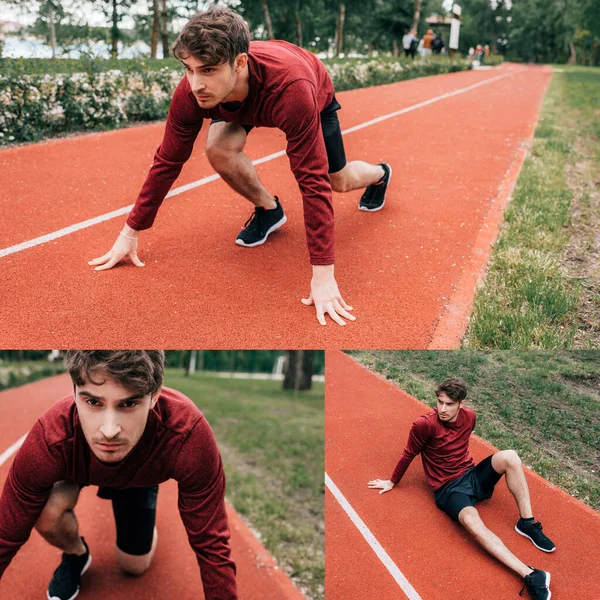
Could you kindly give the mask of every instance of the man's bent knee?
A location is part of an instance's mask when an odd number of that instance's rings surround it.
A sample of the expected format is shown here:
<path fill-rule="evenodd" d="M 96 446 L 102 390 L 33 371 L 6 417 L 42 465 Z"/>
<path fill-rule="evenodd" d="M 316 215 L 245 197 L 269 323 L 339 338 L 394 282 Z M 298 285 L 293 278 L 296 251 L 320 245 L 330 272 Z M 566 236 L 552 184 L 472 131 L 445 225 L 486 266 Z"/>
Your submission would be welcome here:
<path fill-rule="evenodd" d="M 243 127 L 232 123 L 218 122 L 210 126 L 205 149 L 207 157 L 213 168 L 224 167 L 233 158 L 242 151 L 246 141 L 247 134 Z"/>
<path fill-rule="evenodd" d="M 158 536 L 156 527 L 155 526 L 153 533 L 152 543 L 150 551 L 146 554 L 142 555 L 135 555 L 124 552 L 117 546 L 116 549 L 116 556 L 117 562 L 122 570 L 131 575 L 138 576 L 142 575 L 150 568 L 157 544 Z"/>
<path fill-rule="evenodd" d="M 481 527 L 484 526 L 482 521 L 477 510 L 473 506 L 469 506 L 462 509 L 459 514 L 458 517 L 459 522 L 471 533 L 476 534 Z"/>
<path fill-rule="evenodd" d="M 65 513 L 73 510 L 77 503 L 80 491 L 80 487 L 78 484 L 64 481 L 61 481 L 54 484 L 49 498 L 35 525 L 36 530 L 41 534 L 51 534 L 55 532 L 59 522 Z"/>
<path fill-rule="evenodd" d="M 492 457 L 492 466 L 497 472 L 502 473 L 509 469 L 521 466 L 521 459 L 515 450 L 505 450 L 497 453 Z"/>

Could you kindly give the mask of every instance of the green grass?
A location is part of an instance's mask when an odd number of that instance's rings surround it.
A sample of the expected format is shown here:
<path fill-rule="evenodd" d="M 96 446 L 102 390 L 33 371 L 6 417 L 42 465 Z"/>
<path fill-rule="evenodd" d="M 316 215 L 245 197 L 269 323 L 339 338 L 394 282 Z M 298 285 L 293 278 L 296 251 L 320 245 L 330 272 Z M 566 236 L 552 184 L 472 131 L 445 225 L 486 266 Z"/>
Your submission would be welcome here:
<path fill-rule="evenodd" d="M 186 379 L 178 370 L 168 370 L 165 383 L 190 397 L 204 413 L 215 434 L 223 457 L 227 479 L 227 497 L 251 527 L 260 533 L 262 543 L 276 558 L 282 567 L 304 591 L 308 598 L 324 599 L 324 392 L 322 383 L 314 383 L 311 392 L 301 392 L 295 398 L 293 392 L 282 391 L 282 382 L 225 379 L 201 372 Z"/>
<path fill-rule="evenodd" d="M 460 376 L 468 385 L 468 405 L 476 411 L 478 418 L 475 433 L 500 449 L 515 449 L 531 469 L 595 509 L 600 511 L 600 351 L 499 351 L 491 352 L 464 350 L 447 352 L 433 351 L 358 351 L 349 353 L 363 365 L 383 375 L 404 390 L 431 406 L 435 405 L 435 388 L 445 377 Z"/>
<path fill-rule="evenodd" d="M 579 182 L 571 176 L 573 166 L 582 160 L 581 143 L 585 138 L 595 149 L 594 160 L 597 168 L 600 127 L 600 69 L 576 67 L 563 67 L 565 72 L 556 72 L 544 101 L 540 119 L 530 153 L 525 162 L 511 202 L 505 214 L 505 223 L 492 255 L 484 285 L 476 295 L 473 314 L 463 345 L 470 348 L 533 348 L 554 349 L 574 347 L 576 339 L 578 347 L 597 347 L 595 341 L 577 334 L 585 318 L 581 279 L 572 276 L 565 264 L 565 252 L 574 234 L 572 227 L 573 201 Z"/>

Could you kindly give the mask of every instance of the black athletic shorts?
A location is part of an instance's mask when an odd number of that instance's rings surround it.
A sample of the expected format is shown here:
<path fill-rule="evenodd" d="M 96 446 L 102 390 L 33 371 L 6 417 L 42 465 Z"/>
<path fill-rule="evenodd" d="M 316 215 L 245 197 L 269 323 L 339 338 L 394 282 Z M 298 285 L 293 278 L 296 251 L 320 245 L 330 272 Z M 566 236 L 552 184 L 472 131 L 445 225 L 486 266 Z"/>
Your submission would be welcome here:
<path fill-rule="evenodd" d="M 434 493 L 436 505 L 450 516 L 454 521 L 458 521 L 458 516 L 461 510 L 468 506 L 473 506 L 480 501 L 491 498 L 496 484 L 502 476 L 493 469 L 491 462 L 492 454 L 457 479 L 447 483 Z"/>
<path fill-rule="evenodd" d="M 343 169 L 346 164 L 346 159 L 341 130 L 337 112 L 341 107 L 334 96 L 332 102 L 324 108 L 321 114 L 321 122 L 328 160 L 328 173 L 335 173 Z M 255 127 L 252 125 L 247 125 L 243 124 L 242 126 L 247 134 Z M 211 124 L 219 122 L 224 122 L 224 119 L 212 119 Z"/>
<path fill-rule="evenodd" d="M 132 555 L 141 556 L 149 553 L 151 549 L 155 524 L 158 486 L 143 488 L 131 488 L 127 489 L 103 488 L 98 488 L 98 497 L 106 499 L 111 499 L 115 520 L 117 536 L 117 546 L 122 552 Z"/>

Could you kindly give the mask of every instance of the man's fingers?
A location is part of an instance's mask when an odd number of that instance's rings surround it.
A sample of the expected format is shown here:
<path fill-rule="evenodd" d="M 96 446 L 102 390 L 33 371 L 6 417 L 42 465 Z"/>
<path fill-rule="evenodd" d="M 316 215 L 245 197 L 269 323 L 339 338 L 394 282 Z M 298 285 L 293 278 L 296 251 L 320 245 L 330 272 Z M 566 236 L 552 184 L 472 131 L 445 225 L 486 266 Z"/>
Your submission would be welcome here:
<path fill-rule="evenodd" d="M 321 325 L 325 326 L 326 324 L 324 313 L 323 305 L 319 303 L 315 305 L 317 319 Z"/>
<path fill-rule="evenodd" d="M 332 302 L 330 302 L 325 305 L 325 309 L 326 311 L 332 319 L 333 320 L 341 326 L 345 326 L 346 324 L 343 320 L 337 313 L 334 307 Z"/>
<path fill-rule="evenodd" d="M 349 311 L 353 310 L 353 307 L 349 306 L 340 295 L 337 299 L 341 305 L 344 309 Z"/>
<path fill-rule="evenodd" d="M 311 306 L 313 303 L 312 294 L 307 298 L 306 299 L 302 298 L 301 301 L 302 303 L 308 306 Z"/>
<path fill-rule="evenodd" d="M 139 258 L 136 253 L 133 253 L 129 255 L 132 262 L 135 266 L 142 267 L 146 266 L 144 264 Z"/>
<path fill-rule="evenodd" d="M 109 260 L 111 256 L 111 250 L 101 257 L 99 257 L 89 261 L 88 264 L 91 266 L 102 264 Z"/>
<path fill-rule="evenodd" d="M 386 489 L 382 489 L 379 493 L 380 495 L 390 490 Z"/>
<path fill-rule="evenodd" d="M 337 313 L 349 320 L 352 321 L 356 320 L 356 317 L 347 312 L 337 299 L 334 302 L 334 307 Z"/>
<path fill-rule="evenodd" d="M 110 260 L 103 265 L 99 266 L 95 268 L 95 271 L 99 271 L 106 270 L 110 269 L 122 259 L 113 256 Z"/>

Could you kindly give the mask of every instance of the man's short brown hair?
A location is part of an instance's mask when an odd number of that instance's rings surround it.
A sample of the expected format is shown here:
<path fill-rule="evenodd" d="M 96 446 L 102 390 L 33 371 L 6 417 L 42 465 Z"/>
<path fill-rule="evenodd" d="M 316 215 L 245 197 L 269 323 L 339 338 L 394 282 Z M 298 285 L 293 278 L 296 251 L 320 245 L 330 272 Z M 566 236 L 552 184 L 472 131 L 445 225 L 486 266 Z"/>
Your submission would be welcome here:
<path fill-rule="evenodd" d="M 191 55 L 206 65 L 218 65 L 228 62 L 233 65 L 235 58 L 241 53 L 249 53 L 250 33 L 248 26 L 239 14 L 227 7 L 213 7 L 207 11 L 197 14 L 186 24 L 172 47 L 172 52 L 177 59 L 184 59 Z"/>
<path fill-rule="evenodd" d="M 164 376 L 164 352 L 160 350 L 77 350 L 67 352 L 67 369 L 75 386 L 82 386 L 89 382 L 100 386 L 107 377 L 113 379 L 129 390 L 142 395 L 153 394 L 159 390 L 162 385 Z"/>
<path fill-rule="evenodd" d="M 442 382 L 437 388 L 435 393 L 438 398 L 441 393 L 445 393 L 451 400 L 460 402 L 467 397 L 467 385 L 462 379 L 456 378 L 449 378 Z"/>

